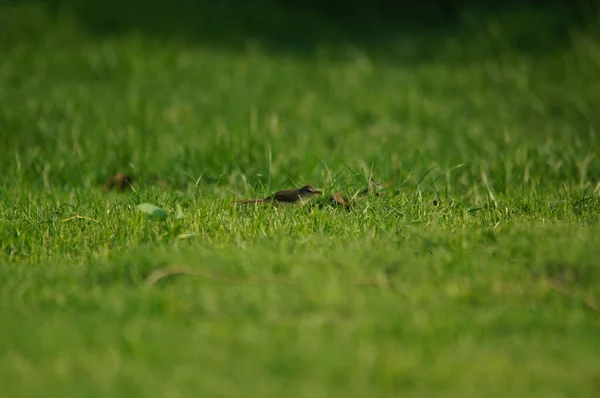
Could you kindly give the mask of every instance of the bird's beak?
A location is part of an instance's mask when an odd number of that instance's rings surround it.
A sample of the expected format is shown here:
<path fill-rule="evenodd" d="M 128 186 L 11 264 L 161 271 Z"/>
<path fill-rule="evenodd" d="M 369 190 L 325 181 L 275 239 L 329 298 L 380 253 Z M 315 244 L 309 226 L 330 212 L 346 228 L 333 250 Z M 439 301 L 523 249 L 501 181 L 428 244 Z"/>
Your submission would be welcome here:
<path fill-rule="evenodd" d="M 317 194 L 322 194 L 322 191 L 318 190 L 315 190 L 314 193 Z"/>

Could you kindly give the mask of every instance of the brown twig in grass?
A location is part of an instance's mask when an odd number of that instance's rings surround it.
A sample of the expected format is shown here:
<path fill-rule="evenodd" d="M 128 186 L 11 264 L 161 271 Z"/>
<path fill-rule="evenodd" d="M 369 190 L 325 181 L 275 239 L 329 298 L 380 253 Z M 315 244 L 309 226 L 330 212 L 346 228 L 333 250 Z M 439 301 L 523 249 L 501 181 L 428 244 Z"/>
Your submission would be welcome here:
<path fill-rule="evenodd" d="M 215 276 L 213 275 L 195 270 L 189 267 L 179 266 L 172 266 L 158 269 L 152 272 L 146 279 L 146 286 L 152 286 L 164 278 L 174 275 L 190 275 L 217 282 L 229 284 L 250 285 L 256 285 L 273 283 L 286 284 L 295 284 L 295 281 L 284 279 L 245 279 L 247 280 L 239 279 L 234 279 Z"/>
<path fill-rule="evenodd" d="M 558 293 L 569 298 L 577 300 L 581 298 L 579 297 L 571 291 L 568 288 L 564 282 L 559 279 L 555 278 L 551 278 L 549 281 L 552 289 Z M 592 296 L 587 296 L 582 299 L 582 302 L 589 308 L 596 311 L 600 311 L 600 300 Z"/>
<path fill-rule="evenodd" d="M 71 221 L 76 219 L 80 219 L 90 221 L 97 223 L 101 223 L 99 221 L 91 218 L 79 215 L 75 215 L 75 216 L 70 217 L 62 220 L 62 222 L 66 222 Z"/>
<path fill-rule="evenodd" d="M 221 277 L 198 271 L 190 267 L 182 266 L 169 266 L 154 270 L 146 279 L 144 284 L 148 287 L 153 286 L 163 279 L 175 275 L 186 275 L 198 277 L 207 280 L 220 283 L 239 285 L 281 284 L 296 285 L 296 281 L 288 279 L 234 279 Z M 365 287 L 378 287 L 382 288 L 388 286 L 387 281 L 375 280 L 377 281 L 361 281 L 353 283 L 352 286 Z"/>

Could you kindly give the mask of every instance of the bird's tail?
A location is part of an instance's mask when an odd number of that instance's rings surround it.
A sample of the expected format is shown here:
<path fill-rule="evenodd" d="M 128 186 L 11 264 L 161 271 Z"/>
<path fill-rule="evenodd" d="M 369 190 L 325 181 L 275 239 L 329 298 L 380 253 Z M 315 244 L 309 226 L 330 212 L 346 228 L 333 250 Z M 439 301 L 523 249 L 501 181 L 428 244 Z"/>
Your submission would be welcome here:
<path fill-rule="evenodd" d="M 252 199 L 248 200 L 243 200 L 231 202 L 231 204 L 245 204 L 260 203 L 264 202 L 264 199 Z"/>

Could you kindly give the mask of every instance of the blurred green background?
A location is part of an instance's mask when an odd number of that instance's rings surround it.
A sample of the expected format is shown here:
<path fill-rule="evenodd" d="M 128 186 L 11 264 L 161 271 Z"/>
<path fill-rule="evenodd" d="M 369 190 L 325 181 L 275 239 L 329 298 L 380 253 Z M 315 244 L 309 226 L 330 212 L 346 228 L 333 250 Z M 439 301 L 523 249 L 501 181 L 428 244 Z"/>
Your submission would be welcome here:
<path fill-rule="evenodd" d="M 444 170 L 466 163 L 465 173 L 490 169 L 490 177 L 501 191 L 506 183 L 506 159 L 512 159 L 511 150 L 524 152 L 515 166 L 522 176 L 527 167 L 540 179 L 549 171 L 555 186 L 582 176 L 574 158 L 586 158 L 588 149 L 598 147 L 593 126 L 598 125 L 595 51 L 596 9 L 593 2 L 439 2 L 429 1 L 402 7 L 391 1 L 368 2 L 200 1 L 115 1 L 51 0 L 3 2 L 1 40 L 3 56 L 0 121 L 2 128 L 2 167 L 12 171 L 16 155 L 39 151 L 34 162 L 21 168 L 20 182 L 33 182 L 46 172 L 58 186 L 91 186 L 112 173 L 137 167 L 136 173 L 159 174 L 180 185 L 202 174 L 205 181 L 218 185 L 240 172 L 252 181 L 266 183 L 270 151 L 276 185 L 289 184 L 288 178 L 322 180 L 319 170 L 323 161 L 336 173 L 345 165 L 355 169 L 375 166 L 382 177 L 400 182 L 410 170 L 417 175 L 434 166 Z M 365 131 L 382 130 L 378 140 L 363 141 Z M 68 148 L 79 148 L 66 163 L 60 153 Z M 599 170 L 594 160 L 585 167 L 595 177 Z M 400 151 L 405 162 L 403 175 L 397 160 Z M 282 136 L 273 134 L 272 124 L 277 122 Z M 291 173 L 276 174 L 281 168 L 295 170 Z"/>

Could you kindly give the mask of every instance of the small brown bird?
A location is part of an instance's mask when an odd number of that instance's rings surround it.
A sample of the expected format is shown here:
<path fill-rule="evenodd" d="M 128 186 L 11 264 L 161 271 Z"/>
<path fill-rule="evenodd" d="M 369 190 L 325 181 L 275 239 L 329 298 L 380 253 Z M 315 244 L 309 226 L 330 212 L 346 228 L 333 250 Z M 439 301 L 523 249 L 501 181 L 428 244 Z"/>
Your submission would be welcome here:
<path fill-rule="evenodd" d="M 312 185 L 306 185 L 298 189 L 292 189 L 279 191 L 263 199 L 256 199 L 244 200 L 232 202 L 234 204 L 270 203 L 285 205 L 289 205 L 293 204 L 298 205 L 303 205 L 315 196 L 323 193 Z"/>

